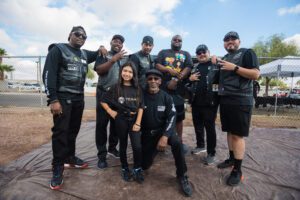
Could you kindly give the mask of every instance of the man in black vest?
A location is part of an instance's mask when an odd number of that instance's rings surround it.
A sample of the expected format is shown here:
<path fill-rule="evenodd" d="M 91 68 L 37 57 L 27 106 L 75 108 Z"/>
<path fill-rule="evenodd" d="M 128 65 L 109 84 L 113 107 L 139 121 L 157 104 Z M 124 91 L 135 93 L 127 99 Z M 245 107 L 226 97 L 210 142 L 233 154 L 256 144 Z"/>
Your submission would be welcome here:
<path fill-rule="evenodd" d="M 248 137 L 253 104 L 253 80 L 257 80 L 259 76 L 259 66 L 256 54 L 253 50 L 249 49 L 239 48 L 240 44 L 240 41 L 238 33 L 233 31 L 226 34 L 223 40 L 224 42 L 224 47 L 228 53 L 218 62 L 221 67 L 219 84 L 220 106 L 220 114 L 222 126 L 222 130 L 227 132 L 227 137 L 229 152 L 229 158 L 222 163 L 218 164 L 218 168 L 222 168 L 233 167 L 230 175 L 227 180 L 227 184 L 231 186 L 237 186 L 243 178 L 241 168 L 243 158 L 245 151 L 245 142 L 244 137 Z"/>
<path fill-rule="evenodd" d="M 84 87 L 86 76 L 88 69 L 88 64 L 95 61 L 99 51 L 93 51 L 95 52 L 80 49 L 84 44 L 87 37 L 84 28 L 80 26 L 74 26 L 71 31 L 68 38 L 69 43 L 51 44 L 48 49 L 49 51 L 46 60 L 43 73 L 43 80 L 48 100 L 48 104 L 53 115 L 53 119 L 54 125 L 52 129 L 52 143 L 53 157 L 52 166 L 53 176 L 50 184 L 50 188 L 55 190 L 60 189 L 63 182 L 63 175 L 64 167 L 79 168 L 87 168 L 88 164 L 84 161 L 76 156 L 75 155 L 75 150 L 76 138 L 80 128 L 84 105 Z"/>
<path fill-rule="evenodd" d="M 138 78 L 139 84 L 143 89 L 145 89 L 146 83 L 145 73 L 150 69 L 154 68 L 154 60 L 152 56 L 150 54 L 152 50 L 154 45 L 153 42 L 153 38 L 150 36 L 145 36 L 142 41 L 142 49 L 139 51 L 135 53 L 130 56 L 130 61 L 132 61 L 135 65 L 137 69 L 138 74 Z"/>
<path fill-rule="evenodd" d="M 116 133 L 114 125 L 114 121 L 101 106 L 100 103 L 104 95 L 110 88 L 112 86 L 117 83 L 119 75 L 119 68 L 128 60 L 125 56 L 126 52 L 123 49 L 123 44 L 125 40 L 123 36 L 118 34 L 113 36 L 110 44 L 111 48 L 107 55 L 98 56 L 95 64 L 94 69 L 97 73 L 99 75 L 97 88 L 96 99 L 96 129 L 95 133 L 96 137 L 96 144 L 98 152 L 98 162 L 97 166 L 101 169 L 106 168 L 108 165 L 106 160 L 107 152 L 112 156 L 119 159 L 119 152 L 116 148 L 118 141 L 117 133 Z M 110 132 L 109 139 L 108 152 L 106 147 L 107 139 L 107 130 L 108 122 L 110 122 Z"/>
<path fill-rule="evenodd" d="M 182 38 L 179 34 L 172 37 L 171 44 L 171 49 L 165 49 L 160 51 L 157 57 L 156 68 L 163 73 L 163 78 L 162 89 L 172 96 L 175 105 L 176 111 L 176 131 L 182 143 L 183 125 L 183 121 L 185 118 L 185 111 L 184 104 L 185 102 L 183 97 L 185 94 L 184 81 L 188 76 L 193 66 L 193 63 L 189 52 L 181 50 L 182 44 Z M 183 145 L 185 153 L 186 153 L 188 149 L 186 145 Z"/>
<path fill-rule="evenodd" d="M 162 82 L 162 73 L 155 69 L 151 69 L 146 72 L 147 88 L 144 92 L 144 99 L 145 107 L 142 119 L 141 129 L 142 133 L 142 167 L 144 171 L 150 168 L 156 155 L 157 155 L 158 151 L 164 151 L 169 144 L 171 147 L 173 156 L 175 160 L 176 170 L 177 179 L 180 185 L 183 192 L 186 196 L 192 196 L 192 188 L 188 180 L 187 173 L 187 168 L 183 152 L 183 148 L 177 134 L 175 130 L 175 124 L 176 112 L 172 97 L 164 91 L 160 90 L 160 86 Z"/>
<path fill-rule="evenodd" d="M 207 156 L 205 159 L 205 164 L 210 165 L 215 162 L 216 134 L 215 124 L 216 116 L 218 108 L 218 94 L 219 70 L 218 66 L 213 64 L 210 60 L 210 54 L 208 49 L 205 44 L 201 44 L 196 48 L 196 52 L 198 63 L 194 67 L 190 76 L 188 80 L 192 82 L 191 88 L 193 95 L 191 102 L 192 110 L 192 115 L 193 121 L 196 137 L 196 148 L 192 150 L 192 154 L 198 154 L 206 151 L 205 147 L 204 134 L 204 127 L 206 131 L 207 151 Z"/>

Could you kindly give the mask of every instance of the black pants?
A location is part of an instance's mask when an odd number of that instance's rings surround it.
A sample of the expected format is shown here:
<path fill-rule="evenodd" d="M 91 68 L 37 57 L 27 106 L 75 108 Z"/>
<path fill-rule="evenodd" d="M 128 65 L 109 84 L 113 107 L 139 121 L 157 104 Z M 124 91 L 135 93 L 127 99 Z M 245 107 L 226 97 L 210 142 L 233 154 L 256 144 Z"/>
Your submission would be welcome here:
<path fill-rule="evenodd" d="M 192 106 L 192 115 L 193 121 L 196 137 L 197 143 L 197 147 L 201 148 L 205 147 L 204 134 L 204 127 L 206 131 L 207 152 L 208 154 L 215 155 L 216 141 L 216 134 L 215 123 L 217 111 L 218 106 Z"/>
<path fill-rule="evenodd" d="M 116 148 L 116 147 L 118 143 L 118 137 L 115 131 L 114 126 L 114 121 L 107 113 L 102 107 L 100 103 L 101 99 L 101 98 L 105 92 L 97 88 L 96 105 L 96 126 L 95 137 L 96 145 L 98 152 L 98 158 L 103 160 L 106 159 L 107 151 L 106 142 L 107 144 L 107 130 L 108 122 L 110 122 L 110 128 L 109 141 L 108 150 L 110 151 Z"/>
<path fill-rule="evenodd" d="M 154 159 L 158 152 L 157 149 L 157 145 L 159 140 L 162 136 L 162 134 L 159 134 L 152 136 L 148 133 L 143 131 L 142 136 L 142 168 L 145 170 L 150 168 L 152 164 Z M 168 143 L 171 147 L 172 153 L 175 160 L 176 169 L 176 173 L 178 177 L 182 177 L 187 171 L 187 168 L 183 151 L 182 145 L 177 135 L 174 133 L 173 135 L 168 138 Z"/>
<path fill-rule="evenodd" d="M 63 165 L 66 158 L 73 156 L 75 156 L 75 150 L 76 138 L 79 132 L 81 124 L 82 117 L 84 106 L 84 101 L 80 101 L 60 100 L 61 105 L 63 114 L 54 116 L 53 119 L 54 125 L 52 129 L 53 134 L 52 137 L 52 142 L 53 158 L 52 165 Z"/>
<path fill-rule="evenodd" d="M 133 123 L 134 125 L 136 117 L 127 117 L 123 116 L 120 114 L 118 114 L 115 120 L 115 125 L 116 131 L 118 135 L 120 143 L 120 149 L 119 147 L 120 153 L 120 159 L 122 167 L 123 168 L 128 168 L 127 155 L 128 135 L 130 136 L 131 146 L 132 146 L 134 163 L 134 168 L 140 168 L 141 166 L 142 157 L 141 136 L 141 132 L 136 132 L 132 131 Z"/>

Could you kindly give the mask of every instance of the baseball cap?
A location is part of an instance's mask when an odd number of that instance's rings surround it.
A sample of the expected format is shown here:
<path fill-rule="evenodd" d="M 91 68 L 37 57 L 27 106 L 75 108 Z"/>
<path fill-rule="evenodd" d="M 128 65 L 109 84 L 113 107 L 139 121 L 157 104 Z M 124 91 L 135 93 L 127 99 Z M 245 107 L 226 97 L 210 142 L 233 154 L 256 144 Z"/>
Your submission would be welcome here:
<path fill-rule="evenodd" d="M 208 47 L 204 44 L 200 44 L 196 49 L 196 54 L 201 51 L 206 51 L 204 52 L 208 51 Z"/>
<path fill-rule="evenodd" d="M 150 36 L 145 36 L 142 41 L 142 45 L 144 43 L 153 45 L 153 38 Z"/>
<path fill-rule="evenodd" d="M 161 79 L 162 77 L 163 76 L 161 72 L 156 69 L 151 69 L 146 72 L 146 77 L 148 77 L 150 75 L 155 75 L 160 77 Z"/>
<path fill-rule="evenodd" d="M 123 36 L 118 34 L 114 35 L 112 38 L 112 40 L 117 39 L 119 39 L 123 44 L 125 40 Z"/>
<path fill-rule="evenodd" d="M 229 39 L 230 38 L 239 39 L 239 37 L 238 33 L 234 31 L 231 31 L 227 33 L 224 37 L 223 41 L 225 41 Z"/>
<path fill-rule="evenodd" d="M 68 42 L 70 39 L 71 32 L 72 33 L 78 31 L 83 31 L 86 36 L 86 34 L 85 29 L 81 26 L 73 26 L 68 37 Z"/>

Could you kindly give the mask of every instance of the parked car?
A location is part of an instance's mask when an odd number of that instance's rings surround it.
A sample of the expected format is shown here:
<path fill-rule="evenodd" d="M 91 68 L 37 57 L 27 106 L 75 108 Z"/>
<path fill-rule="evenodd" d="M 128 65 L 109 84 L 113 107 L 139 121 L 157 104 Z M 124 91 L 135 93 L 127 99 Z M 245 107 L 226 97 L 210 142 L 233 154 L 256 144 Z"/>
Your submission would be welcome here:
<path fill-rule="evenodd" d="M 300 99 L 300 88 L 295 88 L 293 89 L 292 89 L 289 95 L 289 98 L 298 99 Z"/>
<path fill-rule="evenodd" d="M 287 92 L 289 91 L 278 91 L 276 95 L 276 93 L 272 95 L 274 96 L 273 97 L 277 96 L 278 97 L 287 97 L 289 93 Z"/>

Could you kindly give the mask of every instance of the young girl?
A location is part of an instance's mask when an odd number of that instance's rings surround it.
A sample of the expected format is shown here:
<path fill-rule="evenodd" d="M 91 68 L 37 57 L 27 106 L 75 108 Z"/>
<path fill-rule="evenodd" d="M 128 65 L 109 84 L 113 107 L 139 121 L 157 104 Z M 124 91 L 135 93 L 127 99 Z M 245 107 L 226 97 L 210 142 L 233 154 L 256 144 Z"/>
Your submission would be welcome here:
<path fill-rule="evenodd" d="M 140 127 L 144 104 L 141 90 L 138 85 L 137 74 L 136 68 L 133 63 L 128 62 L 121 66 L 119 75 L 119 79 L 118 83 L 111 88 L 104 97 L 101 103 L 102 106 L 106 111 L 115 121 L 115 125 L 116 131 L 118 135 L 120 143 L 120 159 L 122 167 L 121 173 L 122 177 L 125 181 L 129 181 L 131 177 L 128 165 L 126 152 L 128 143 L 128 136 L 129 134 L 133 152 L 134 164 L 132 172 L 133 177 L 137 182 L 142 183 L 144 180 L 141 167 L 142 154 L 141 143 L 141 136 Z"/>

